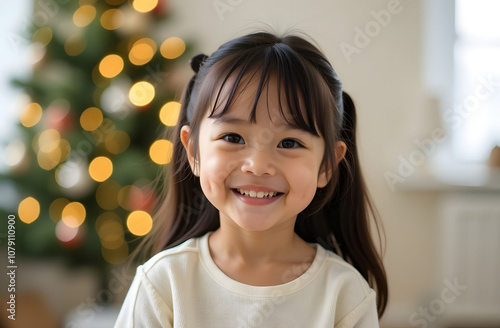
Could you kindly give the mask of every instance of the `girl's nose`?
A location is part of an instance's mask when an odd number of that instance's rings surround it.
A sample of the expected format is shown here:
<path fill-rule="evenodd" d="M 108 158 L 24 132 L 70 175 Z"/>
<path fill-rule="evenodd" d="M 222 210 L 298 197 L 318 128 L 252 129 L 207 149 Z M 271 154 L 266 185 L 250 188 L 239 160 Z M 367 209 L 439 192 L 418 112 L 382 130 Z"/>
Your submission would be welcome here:
<path fill-rule="evenodd" d="M 275 164 L 271 154 L 267 150 L 263 150 L 251 149 L 245 159 L 241 167 L 242 172 L 247 173 L 252 173 L 257 176 L 261 176 L 266 175 L 272 176 L 276 174 Z"/>

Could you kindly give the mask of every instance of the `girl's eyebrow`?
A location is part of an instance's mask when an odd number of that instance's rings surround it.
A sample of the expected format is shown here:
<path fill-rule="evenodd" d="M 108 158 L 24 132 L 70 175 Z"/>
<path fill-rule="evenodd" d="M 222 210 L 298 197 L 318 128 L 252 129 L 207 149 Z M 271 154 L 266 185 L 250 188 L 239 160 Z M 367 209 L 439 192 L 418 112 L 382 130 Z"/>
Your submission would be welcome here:
<path fill-rule="evenodd" d="M 216 125 L 230 124 L 239 125 L 252 124 L 256 124 L 256 122 L 252 122 L 249 120 L 242 119 L 237 117 L 233 117 L 228 114 L 225 114 L 225 115 L 215 118 L 213 124 Z M 278 129 L 291 130 L 297 130 L 302 132 L 306 131 L 305 130 L 296 124 L 288 123 L 280 123 L 275 125 Z"/>
<path fill-rule="evenodd" d="M 239 124 L 237 125 L 248 124 L 249 122 L 249 120 L 241 119 L 242 118 L 233 117 L 227 114 L 216 118 L 215 117 L 214 123 L 215 125 L 230 124 Z"/>

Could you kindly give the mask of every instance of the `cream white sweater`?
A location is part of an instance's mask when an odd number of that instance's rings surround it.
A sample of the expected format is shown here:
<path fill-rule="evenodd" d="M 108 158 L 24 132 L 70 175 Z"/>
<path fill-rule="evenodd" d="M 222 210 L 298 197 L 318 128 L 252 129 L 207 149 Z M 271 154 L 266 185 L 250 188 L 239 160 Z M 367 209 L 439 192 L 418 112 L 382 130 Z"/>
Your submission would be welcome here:
<path fill-rule="evenodd" d="M 313 245 L 317 251 L 314 259 L 308 270 L 296 279 L 284 284 L 273 286 L 252 286 L 240 283 L 226 276 L 216 265 L 210 255 L 208 244 L 209 233 L 199 238 L 193 238 L 176 247 L 160 252 L 143 265 L 137 268 L 137 272 L 123 305 L 114 328 L 145 327 L 222 328 L 287 327 L 315 328 L 332 327 L 379 327 L 375 293 L 360 274 L 350 265 L 334 253 L 326 250 L 318 244 Z"/>

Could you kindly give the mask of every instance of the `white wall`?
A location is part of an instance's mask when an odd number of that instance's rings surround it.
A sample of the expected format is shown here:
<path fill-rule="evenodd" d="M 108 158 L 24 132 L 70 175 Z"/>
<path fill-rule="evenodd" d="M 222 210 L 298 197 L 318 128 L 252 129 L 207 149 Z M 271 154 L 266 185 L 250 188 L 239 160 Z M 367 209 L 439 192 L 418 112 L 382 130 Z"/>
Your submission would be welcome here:
<path fill-rule="evenodd" d="M 174 16 L 166 22 L 162 37 L 177 35 L 193 41 L 198 52 L 212 53 L 221 43 L 235 37 L 268 25 L 279 31 L 284 31 L 291 28 L 303 31 L 311 36 L 325 52 L 344 83 L 345 90 L 351 93 L 358 107 L 360 149 L 362 162 L 370 190 L 381 214 L 387 235 L 387 251 L 384 259 L 389 278 L 390 294 L 389 309 L 385 317 L 386 326 L 408 324 L 409 315 L 418 309 L 419 303 L 433 288 L 435 260 L 436 206 L 436 195 L 423 192 L 392 192 L 384 177 L 386 171 L 396 172 L 401 156 L 406 157 L 415 148 L 414 139 L 427 137 L 435 126 L 430 120 L 433 116 L 426 107 L 423 82 L 422 64 L 423 8 L 421 1 L 401 0 L 383 0 L 367 1 L 329 0 L 299 1 L 229 0 L 211 1 L 173 0 L 171 4 Z M 348 59 L 341 50 L 342 42 L 355 46 L 356 28 L 373 27 L 370 43 L 366 46 L 359 44 L 359 54 L 354 54 Z M 378 12 L 389 7 L 397 14 L 392 14 L 388 23 L 377 31 L 373 11 Z M 226 4 L 230 10 L 223 13 L 221 18 L 213 5 L 217 3 Z"/>

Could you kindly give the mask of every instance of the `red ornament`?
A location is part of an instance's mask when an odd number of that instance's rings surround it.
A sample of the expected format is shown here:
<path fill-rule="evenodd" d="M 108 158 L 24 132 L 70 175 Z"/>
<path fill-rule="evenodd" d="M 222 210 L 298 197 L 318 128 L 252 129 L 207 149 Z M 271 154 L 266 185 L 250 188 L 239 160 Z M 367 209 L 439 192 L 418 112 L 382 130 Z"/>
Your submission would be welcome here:
<path fill-rule="evenodd" d="M 166 2 L 168 0 L 159 0 L 157 5 L 156 6 L 152 11 L 153 14 L 158 17 L 163 17 L 167 15 L 168 13 L 168 6 Z"/>
<path fill-rule="evenodd" d="M 57 130 L 61 134 L 73 131 L 75 126 L 75 120 L 73 115 L 70 109 L 69 103 L 65 101 L 54 101 L 46 110 L 45 115 L 45 124 L 47 128 Z"/>
<path fill-rule="evenodd" d="M 152 209 L 155 201 L 154 192 L 148 188 L 141 189 L 137 187 L 131 189 L 129 195 L 128 204 L 131 210 L 141 210 L 145 211 L 149 213 Z"/>

